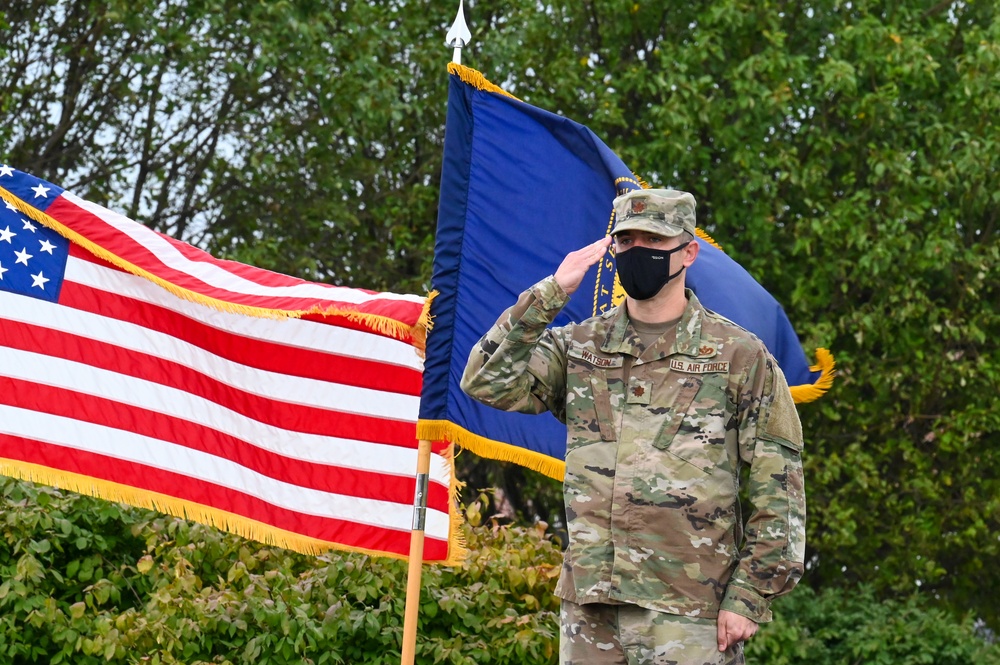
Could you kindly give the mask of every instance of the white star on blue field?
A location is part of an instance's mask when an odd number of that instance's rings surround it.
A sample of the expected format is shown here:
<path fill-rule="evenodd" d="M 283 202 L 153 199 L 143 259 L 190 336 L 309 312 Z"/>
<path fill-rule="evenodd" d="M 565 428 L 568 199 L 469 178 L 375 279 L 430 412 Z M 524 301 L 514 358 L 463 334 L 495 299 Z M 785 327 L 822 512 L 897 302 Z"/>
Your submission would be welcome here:
<path fill-rule="evenodd" d="M 68 257 L 69 241 L 54 231 L 30 219 L 10 202 L 4 199 L 4 205 L 0 207 L 0 290 L 16 293 L 54 302 L 58 300 Z M 17 171 L 6 165 L 0 165 L 0 186 L 9 192 L 27 190 L 42 198 L 48 199 L 53 197 L 52 188 L 37 179 Z"/>

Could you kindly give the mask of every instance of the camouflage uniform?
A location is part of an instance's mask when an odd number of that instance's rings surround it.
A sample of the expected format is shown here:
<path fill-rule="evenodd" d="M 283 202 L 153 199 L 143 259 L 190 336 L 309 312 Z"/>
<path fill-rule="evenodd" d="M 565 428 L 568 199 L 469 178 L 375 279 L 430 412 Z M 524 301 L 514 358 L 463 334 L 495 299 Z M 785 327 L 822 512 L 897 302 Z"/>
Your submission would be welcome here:
<path fill-rule="evenodd" d="M 537 413 L 549 410 L 568 426 L 564 489 L 569 538 L 556 595 L 575 604 L 629 604 L 661 613 L 714 620 L 722 608 L 760 622 L 770 621 L 769 599 L 792 589 L 803 572 L 805 504 L 801 462 L 802 430 L 785 379 L 773 358 L 756 337 L 726 319 L 705 309 L 688 289 L 687 306 L 675 330 L 645 349 L 622 306 L 578 324 L 551 329 L 547 327 L 569 298 L 551 276 L 528 289 L 472 350 L 461 387 L 477 400 L 503 410 Z M 744 535 L 738 497 L 741 465 L 750 465 L 748 493 L 753 509 Z"/>
<path fill-rule="evenodd" d="M 676 665 L 681 662 L 690 665 L 744 665 L 743 648 L 740 642 L 733 644 L 724 652 L 717 651 L 717 628 L 715 619 L 682 616 L 649 610 L 633 605 L 586 604 L 580 605 L 564 600 L 561 608 L 560 665 Z"/>

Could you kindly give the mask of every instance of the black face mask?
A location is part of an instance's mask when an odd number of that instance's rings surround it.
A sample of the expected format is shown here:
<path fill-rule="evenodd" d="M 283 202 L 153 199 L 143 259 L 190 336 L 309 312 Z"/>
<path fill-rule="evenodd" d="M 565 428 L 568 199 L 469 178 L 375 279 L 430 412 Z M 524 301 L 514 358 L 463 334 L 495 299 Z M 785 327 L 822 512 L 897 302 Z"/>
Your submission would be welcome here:
<path fill-rule="evenodd" d="M 626 293 L 636 300 L 646 300 L 653 297 L 672 279 L 680 275 L 684 268 L 680 268 L 677 272 L 670 274 L 670 256 L 687 246 L 689 241 L 675 248 L 668 250 L 660 250 L 644 247 L 634 247 L 616 255 L 617 272 L 621 284 Z"/>

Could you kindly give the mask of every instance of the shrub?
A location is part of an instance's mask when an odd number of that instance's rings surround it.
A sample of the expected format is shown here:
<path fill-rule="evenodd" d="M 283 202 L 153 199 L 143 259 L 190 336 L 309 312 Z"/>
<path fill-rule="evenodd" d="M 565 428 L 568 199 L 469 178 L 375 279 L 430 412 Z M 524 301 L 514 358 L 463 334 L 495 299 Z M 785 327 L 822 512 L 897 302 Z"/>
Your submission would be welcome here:
<path fill-rule="evenodd" d="M 0 560 L 0 661 L 19 663 L 254 663 L 260 665 L 294 663 L 378 665 L 399 662 L 406 583 L 406 563 L 395 559 L 340 553 L 311 557 L 241 539 L 206 526 L 9 479 L 1 479 L 3 530 Z M 480 524 L 480 502 L 475 502 L 466 510 L 467 524 L 462 528 L 471 553 L 463 567 L 424 566 L 417 648 L 418 662 L 460 664 L 554 662 L 558 603 L 551 593 L 560 562 L 560 550 L 545 534 L 545 529 Z"/>
<path fill-rule="evenodd" d="M 763 627 L 747 646 L 747 660 L 755 665 L 919 665 L 1000 664 L 1000 646 L 989 644 L 976 632 L 972 616 L 957 620 L 942 609 L 931 607 L 926 598 L 916 595 L 904 600 L 878 600 L 870 587 L 852 590 L 828 589 L 819 593 L 805 586 L 801 586 L 788 596 L 776 600 L 774 604 L 775 621 Z"/>

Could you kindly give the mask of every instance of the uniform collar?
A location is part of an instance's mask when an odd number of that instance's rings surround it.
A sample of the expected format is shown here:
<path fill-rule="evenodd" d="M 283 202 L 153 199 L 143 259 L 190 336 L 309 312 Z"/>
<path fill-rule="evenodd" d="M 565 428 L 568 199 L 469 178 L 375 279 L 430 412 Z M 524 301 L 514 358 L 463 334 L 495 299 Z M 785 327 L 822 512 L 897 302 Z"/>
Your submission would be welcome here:
<path fill-rule="evenodd" d="M 687 304 L 676 329 L 676 339 L 669 347 L 659 342 L 649 349 L 644 360 L 653 360 L 679 354 L 697 358 L 707 358 L 715 356 L 718 350 L 715 340 L 706 340 L 702 334 L 702 325 L 705 319 L 706 311 L 691 289 L 685 289 Z M 640 338 L 630 323 L 624 305 L 618 307 L 601 348 L 603 352 L 611 354 L 627 354 L 637 358 L 643 353 Z"/>

